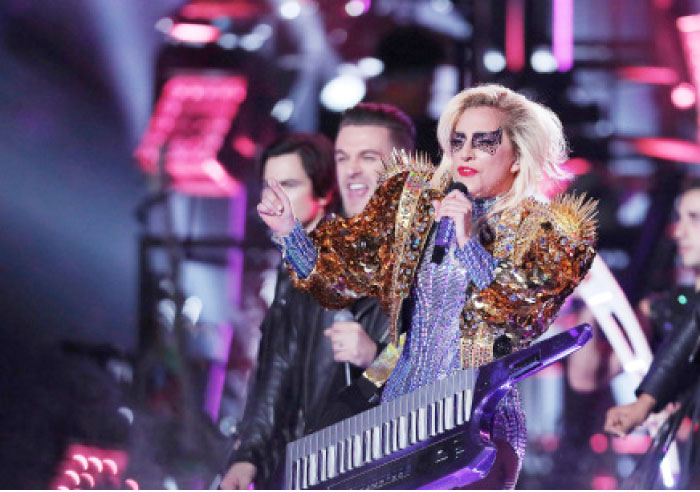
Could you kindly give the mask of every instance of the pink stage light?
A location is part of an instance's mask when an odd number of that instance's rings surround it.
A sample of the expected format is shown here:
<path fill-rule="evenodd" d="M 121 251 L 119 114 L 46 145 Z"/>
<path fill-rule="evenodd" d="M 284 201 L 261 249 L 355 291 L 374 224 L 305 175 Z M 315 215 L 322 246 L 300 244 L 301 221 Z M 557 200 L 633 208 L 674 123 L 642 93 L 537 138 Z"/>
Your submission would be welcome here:
<path fill-rule="evenodd" d="M 643 138 L 634 140 L 633 143 L 637 151 L 642 154 L 648 156 L 661 159 L 679 162 L 684 162 L 696 164 L 700 164 L 700 145 L 694 142 L 667 138 Z"/>
<path fill-rule="evenodd" d="M 136 480 L 132 479 L 129 478 L 129 479 L 124 480 L 125 485 L 129 487 L 130 489 L 135 490 L 139 490 L 140 488 L 138 483 Z"/>
<path fill-rule="evenodd" d="M 673 85 L 677 83 L 679 78 L 677 72 L 671 68 L 658 66 L 630 66 L 618 69 L 617 73 L 620 78 L 634 82 L 658 85 Z"/>
<path fill-rule="evenodd" d="M 80 464 L 83 470 L 87 470 L 88 468 L 88 461 L 86 457 L 84 455 L 80 454 L 76 454 L 72 456 L 72 459 Z"/>
<path fill-rule="evenodd" d="M 175 23 L 172 27 L 169 33 L 170 37 L 183 42 L 192 43 L 210 43 L 216 41 L 219 37 L 221 33 L 219 29 L 214 26 L 204 24 L 184 23 Z"/>
<path fill-rule="evenodd" d="M 698 127 L 700 132 L 700 94 L 700 55 L 700 14 L 682 17 L 677 19 L 677 26 L 679 30 L 685 56 L 687 67 L 691 77 L 691 81 L 695 87 L 696 103 L 698 111 Z M 696 139 L 700 140 L 700 133 Z"/>
<path fill-rule="evenodd" d="M 117 475 L 118 473 L 118 466 L 116 462 L 114 460 L 110 459 L 103 459 L 102 462 L 105 467 L 109 469 L 109 470 L 113 475 Z"/>
<path fill-rule="evenodd" d="M 612 447 L 615 452 L 619 454 L 644 454 L 648 449 L 651 443 L 651 436 L 644 434 L 630 434 L 623 438 L 614 437 L 612 443 Z"/>
<path fill-rule="evenodd" d="M 592 489 L 597 490 L 613 490 L 617 489 L 618 483 L 617 479 L 611 476 L 599 475 L 601 476 L 595 476 L 592 481 Z"/>
<path fill-rule="evenodd" d="M 233 142 L 233 146 L 236 151 L 243 156 L 250 159 L 254 157 L 257 151 L 257 147 L 254 141 L 250 137 L 244 136 L 237 136 Z"/>
<path fill-rule="evenodd" d="M 75 484 L 77 487 L 80 483 L 80 478 L 78 474 L 78 473 L 73 470 L 67 470 L 63 473 L 72 480 Z"/>
<path fill-rule="evenodd" d="M 506 7 L 505 48 L 506 65 L 508 70 L 512 72 L 518 72 L 523 69 L 525 62 L 524 18 L 524 0 L 507 0 Z"/>
<path fill-rule="evenodd" d="M 591 436 L 589 442 L 591 448 L 595 453 L 600 454 L 604 453 L 608 448 L 608 438 L 603 434 L 598 433 Z"/>
<path fill-rule="evenodd" d="M 149 173 L 159 173 L 159 162 L 163 162 L 166 171 L 172 179 L 174 189 L 187 194 L 207 196 L 230 196 L 240 190 L 241 186 L 227 174 L 215 157 L 224 144 L 225 138 L 242 102 L 246 96 L 246 79 L 238 76 L 213 74 L 209 75 L 178 75 L 170 79 L 164 86 L 148 128 L 135 152 L 135 156 L 143 170 Z"/>
<path fill-rule="evenodd" d="M 261 17 L 270 14 L 271 10 L 267 2 L 262 2 L 258 0 L 236 0 L 223 2 L 215 0 L 193 0 L 184 5 L 179 13 L 183 17 L 190 19 L 203 19 L 212 20 L 217 18 L 226 17 L 237 19 L 249 19 Z"/>
<path fill-rule="evenodd" d="M 685 110 L 691 108 L 696 102 L 697 97 L 695 89 L 690 83 L 683 82 L 674 87 L 671 93 L 671 101 L 677 108 Z"/>
<path fill-rule="evenodd" d="M 557 62 L 557 68 L 559 72 L 571 70 L 574 62 L 574 24 L 573 20 L 574 12 L 574 7 L 573 0 L 553 0 L 552 24 L 552 42 L 553 54 Z"/>
<path fill-rule="evenodd" d="M 88 458 L 89 463 L 93 464 L 95 468 L 98 473 L 102 473 L 103 469 L 103 463 L 100 459 L 95 456 L 92 456 Z"/>
<path fill-rule="evenodd" d="M 91 474 L 87 473 L 81 473 L 80 476 L 83 479 L 88 483 L 90 488 L 94 488 L 96 483 L 95 479 Z"/>

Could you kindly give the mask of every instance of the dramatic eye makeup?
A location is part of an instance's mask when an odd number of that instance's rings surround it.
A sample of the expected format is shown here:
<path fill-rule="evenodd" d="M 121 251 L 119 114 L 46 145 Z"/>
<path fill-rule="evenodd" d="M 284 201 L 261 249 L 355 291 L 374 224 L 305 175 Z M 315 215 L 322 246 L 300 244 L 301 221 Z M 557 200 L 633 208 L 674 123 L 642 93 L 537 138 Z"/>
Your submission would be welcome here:
<path fill-rule="evenodd" d="M 450 145 L 452 153 L 455 153 L 461 150 L 464 146 L 466 142 L 466 137 L 463 133 L 459 132 L 454 132 L 450 141 Z"/>
<path fill-rule="evenodd" d="M 502 141 L 502 128 L 499 127 L 497 130 L 488 132 L 475 132 L 472 137 L 471 147 L 478 150 L 484 151 L 492 155 L 494 155 Z M 462 149 L 466 143 L 466 134 L 459 132 L 454 132 L 450 141 L 450 144 L 452 153 L 456 153 Z"/>
<path fill-rule="evenodd" d="M 484 151 L 491 155 L 495 154 L 502 140 L 502 128 L 499 127 L 497 130 L 489 132 L 475 132 L 472 137 L 472 148 Z"/>

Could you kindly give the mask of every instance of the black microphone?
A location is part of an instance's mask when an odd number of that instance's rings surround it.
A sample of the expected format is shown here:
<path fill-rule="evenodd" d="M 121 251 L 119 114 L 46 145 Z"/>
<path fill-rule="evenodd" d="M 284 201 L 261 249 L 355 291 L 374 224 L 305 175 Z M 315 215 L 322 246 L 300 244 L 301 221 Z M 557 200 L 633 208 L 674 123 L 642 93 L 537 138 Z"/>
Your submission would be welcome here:
<path fill-rule="evenodd" d="M 354 315 L 352 313 L 349 309 L 342 309 L 344 310 L 337 311 L 334 315 L 334 322 L 350 322 L 355 321 Z M 346 386 L 351 386 L 352 382 L 350 367 L 349 362 L 344 362 L 344 368 L 345 374 Z"/>
<path fill-rule="evenodd" d="M 440 221 L 437 229 L 433 252 L 431 259 L 432 263 L 437 264 L 441 264 L 448 248 L 451 242 L 453 241 L 455 233 L 455 225 L 453 219 L 449 217 L 442 217 Z M 469 194 L 468 189 L 464 183 L 453 181 L 447 190 L 446 195 L 457 188 L 466 198 Z"/>

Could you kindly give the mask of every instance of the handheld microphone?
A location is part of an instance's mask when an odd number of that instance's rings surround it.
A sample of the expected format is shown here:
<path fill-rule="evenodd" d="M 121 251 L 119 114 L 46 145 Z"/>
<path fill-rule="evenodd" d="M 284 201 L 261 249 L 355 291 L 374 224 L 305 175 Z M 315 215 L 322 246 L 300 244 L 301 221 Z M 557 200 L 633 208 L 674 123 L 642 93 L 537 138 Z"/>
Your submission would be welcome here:
<path fill-rule="evenodd" d="M 449 217 L 441 217 L 436 234 L 433 252 L 431 259 L 432 263 L 437 264 L 441 264 L 449 246 L 454 239 L 455 233 L 455 225 L 453 219 Z M 448 187 L 446 195 L 456 189 L 466 196 L 465 197 L 469 195 L 468 189 L 463 183 L 453 181 L 449 187 Z"/>
<path fill-rule="evenodd" d="M 350 322 L 355 321 L 354 316 L 351 311 L 347 309 L 342 309 L 344 310 L 337 311 L 334 316 L 334 322 Z M 345 374 L 346 386 L 351 386 L 352 382 L 350 370 L 350 364 L 346 361 L 344 364 Z"/>

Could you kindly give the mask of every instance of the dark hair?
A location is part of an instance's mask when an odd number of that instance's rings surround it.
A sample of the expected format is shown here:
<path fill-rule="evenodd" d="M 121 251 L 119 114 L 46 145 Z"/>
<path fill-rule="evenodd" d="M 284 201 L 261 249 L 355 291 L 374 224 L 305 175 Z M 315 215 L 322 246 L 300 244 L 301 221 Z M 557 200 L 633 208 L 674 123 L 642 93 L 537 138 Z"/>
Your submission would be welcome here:
<path fill-rule="evenodd" d="M 296 154 L 300 157 L 302 165 L 306 174 L 312 182 L 313 195 L 318 199 L 335 193 L 336 183 L 334 152 L 333 144 L 326 136 L 319 134 L 291 133 L 280 137 L 265 148 L 259 160 L 258 175 L 262 181 L 266 163 L 269 158 L 289 154 Z"/>
<path fill-rule="evenodd" d="M 370 125 L 384 127 L 389 130 L 394 147 L 411 151 L 415 148 L 416 129 L 410 117 L 395 106 L 383 103 L 361 103 L 343 112 L 339 127 L 355 125 Z"/>

